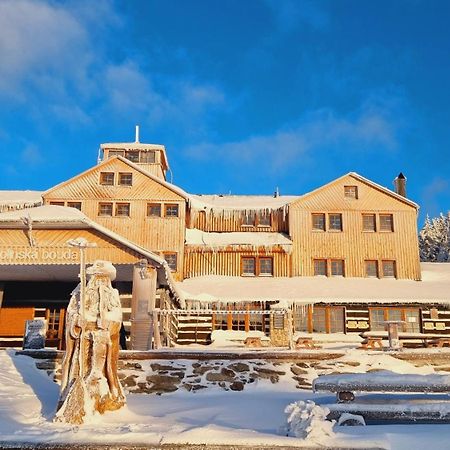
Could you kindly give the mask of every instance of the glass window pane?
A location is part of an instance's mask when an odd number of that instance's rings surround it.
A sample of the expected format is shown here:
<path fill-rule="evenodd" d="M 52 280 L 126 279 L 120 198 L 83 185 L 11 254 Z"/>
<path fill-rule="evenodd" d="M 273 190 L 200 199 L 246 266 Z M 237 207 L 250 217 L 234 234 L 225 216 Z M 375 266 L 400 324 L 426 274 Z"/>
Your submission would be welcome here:
<path fill-rule="evenodd" d="M 404 332 L 420 333 L 420 323 L 419 310 L 417 309 L 414 309 L 410 310 L 405 310 L 404 314 L 405 316 Z"/>
<path fill-rule="evenodd" d="M 109 150 L 108 156 L 110 157 L 119 156 L 124 156 L 124 153 L 126 153 L 122 150 Z"/>
<path fill-rule="evenodd" d="M 313 332 L 324 333 L 326 333 L 326 312 L 325 308 L 314 307 L 313 312 Z"/>
<path fill-rule="evenodd" d="M 368 260 L 370 261 L 365 261 L 366 277 L 378 277 L 378 266 L 377 261 L 372 261 Z"/>
<path fill-rule="evenodd" d="M 101 172 L 100 175 L 100 184 L 103 185 L 114 185 L 114 173 L 112 172 Z"/>
<path fill-rule="evenodd" d="M 260 272 L 259 270 L 260 275 L 273 275 L 273 262 L 272 258 L 260 258 L 259 260 Z"/>
<path fill-rule="evenodd" d="M 312 214 L 312 224 L 313 230 L 316 230 L 325 231 L 325 214 Z"/>
<path fill-rule="evenodd" d="M 256 275 L 255 266 L 255 258 L 242 258 L 242 274 L 245 275 Z"/>
<path fill-rule="evenodd" d="M 128 203 L 117 203 L 116 206 L 116 216 L 129 216 L 130 214 L 130 204 Z"/>
<path fill-rule="evenodd" d="M 294 330 L 297 331 L 304 332 L 308 332 L 308 311 L 307 307 L 296 307 L 294 306 L 293 314 Z"/>
<path fill-rule="evenodd" d="M 177 255 L 174 253 L 166 253 L 168 254 L 164 254 L 164 258 L 166 261 L 169 267 L 172 271 L 176 271 L 177 269 Z"/>
<path fill-rule="evenodd" d="M 385 327 L 384 320 L 385 322 L 384 313 L 384 309 L 380 308 L 376 309 L 370 309 L 370 330 L 373 331 L 385 331 Z"/>
<path fill-rule="evenodd" d="M 255 212 L 251 211 L 246 211 L 243 215 L 242 221 L 242 225 L 247 226 L 254 226 L 255 224 L 255 219 L 256 217 Z"/>
<path fill-rule="evenodd" d="M 119 173 L 119 185 L 131 186 L 132 184 L 132 173 Z"/>
<path fill-rule="evenodd" d="M 113 207 L 112 203 L 100 203 L 99 206 L 98 215 L 101 216 L 112 216 L 113 208 Z"/>
<path fill-rule="evenodd" d="M 271 226 L 271 217 L 270 213 L 263 212 L 265 213 L 259 213 L 258 218 L 258 225 L 261 226 Z"/>
<path fill-rule="evenodd" d="M 383 231 L 393 231 L 393 215 L 391 214 L 380 214 L 380 230 Z"/>
<path fill-rule="evenodd" d="M 149 151 L 145 150 L 147 151 L 141 151 L 140 158 L 140 162 L 148 164 L 155 163 L 155 151 L 151 150 Z"/>
<path fill-rule="evenodd" d="M 376 231 L 376 218 L 375 214 L 363 214 L 363 230 L 366 231 Z"/>
<path fill-rule="evenodd" d="M 332 260 L 331 263 L 331 275 L 334 276 L 344 276 L 344 261 L 342 260 Z"/>
<path fill-rule="evenodd" d="M 358 193 L 357 186 L 344 186 L 344 195 L 346 198 L 350 198 L 357 199 L 358 197 Z"/>
<path fill-rule="evenodd" d="M 179 213 L 178 205 L 172 205 L 166 204 L 165 207 L 165 217 L 178 217 L 178 211 Z"/>
<path fill-rule="evenodd" d="M 344 332 L 344 308 L 339 307 L 341 308 L 330 308 L 330 328 L 329 332 L 331 333 Z"/>
<path fill-rule="evenodd" d="M 129 150 L 125 152 L 125 158 L 126 158 L 131 161 L 137 163 L 139 162 L 139 151 L 135 150 Z"/>
<path fill-rule="evenodd" d="M 68 202 L 67 205 L 69 207 L 75 208 L 81 211 L 81 202 Z"/>
<path fill-rule="evenodd" d="M 327 264 L 326 260 L 314 260 L 314 274 L 315 276 L 319 276 L 321 275 L 326 276 L 327 274 Z"/>
<path fill-rule="evenodd" d="M 342 231 L 342 215 L 340 214 L 329 214 L 329 229 L 332 230 L 338 231 Z"/>
<path fill-rule="evenodd" d="M 383 275 L 383 277 L 395 277 L 395 262 L 393 261 L 382 261 Z"/>
<path fill-rule="evenodd" d="M 147 216 L 152 217 L 161 217 L 161 204 L 148 204 L 147 207 Z"/>

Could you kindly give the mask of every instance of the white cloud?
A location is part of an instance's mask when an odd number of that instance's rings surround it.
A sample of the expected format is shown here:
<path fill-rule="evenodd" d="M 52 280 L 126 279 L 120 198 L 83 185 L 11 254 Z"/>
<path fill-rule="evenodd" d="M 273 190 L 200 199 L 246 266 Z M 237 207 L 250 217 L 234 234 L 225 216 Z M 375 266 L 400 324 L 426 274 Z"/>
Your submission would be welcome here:
<path fill-rule="evenodd" d="M 200 159 L 219 159 L 239 163 L 267 165 L 276 170 L 287 168 L 297 159 L 308 160 L 312 159 L 318 150 L 327 151 L 345 150 L 345 152 L 368 152 L 372 149 L 381 147 L 388 150 L 393 150 L 398 146 L 395 126 L 388 116 L 377 112 L 363 109 L 347 117 L 338 116 L 330 110 L 322 110 L 311 113 L 293 126 L 280 129 L 269 135 L 259 135 L 251 136 L 243 140 L 221 144 L 205 143 L 187 148 L 186 152 L 189 156 Z"/>

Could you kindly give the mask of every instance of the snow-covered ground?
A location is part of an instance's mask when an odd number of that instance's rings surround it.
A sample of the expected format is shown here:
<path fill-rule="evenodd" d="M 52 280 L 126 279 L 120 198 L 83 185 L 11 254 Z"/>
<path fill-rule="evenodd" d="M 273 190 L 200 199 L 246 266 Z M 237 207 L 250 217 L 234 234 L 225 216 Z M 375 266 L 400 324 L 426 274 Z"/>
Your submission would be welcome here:
<path fill-rule="evenodd" d="M 240 392 L 226 391 L 219 389 L 206 389 L 194 393 L 181 390 L 164 395 L 132 394 L 127 395 L 127 405 L 124 409 L 100 416 L 92 423 L 78 427 L 53 423 L 52 419 L 59 392 L 59 388 L 44 371 L 36 369 L 35 360 L 25 356 L 15 356 L 13 351 L 0 351 L 0 442 L 57 443 L 95 443 L 158 444 L 166 443 L 275 445 L 333 445 L 360 448 L 377 447 L 408 450 L 424 448 L 448 449 L 450 440 L 450 425 L 371 425 L 364 427 L 335 427 L 333 437 L 322 436 L 306 442 L 298 438 L 285 436 L 282 431 L 286 423 L 285 409 L 287 405 L 300 400 L 311 400 L 321 403 L 332 403 L 335 399 L 329 395 L 314 394 L 309 390 L 297 390 L 292 379 L 284 378 L 275 384 L 259 380 Z M 346 361 L 359 361 L 360 365 L 351 369 L 358 373 L 382 368 L 405 374 L 430 374 L 435 372 L 431 366 L 416 367 L 407 362 L 398 360 L 385 353 L 368 353 L 350 348 L 346 355 L 336 364 L 337 368 L 345 365 Z"/>

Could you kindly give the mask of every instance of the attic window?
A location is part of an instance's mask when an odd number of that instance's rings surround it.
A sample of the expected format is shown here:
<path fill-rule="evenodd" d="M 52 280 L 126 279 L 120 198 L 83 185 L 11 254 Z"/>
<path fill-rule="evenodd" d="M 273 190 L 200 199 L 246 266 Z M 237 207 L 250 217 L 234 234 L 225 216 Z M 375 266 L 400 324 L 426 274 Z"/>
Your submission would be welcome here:
<path fill-rule="evenodd" d="M 126 158 L 131 161 L 134 162 L 138 163 L 139 161 L 139 153 L 141 153 L 137 150 L 127 150 L 125 153 L 125 158 Z"/>
<path fill-rule="evenodd" d="M 106 185 L 110 186 L 114 185 L 114 172 L 101 172 L 100 175 L 100 184 L 102 185 Z"/>
<path fill-rule="evenodd" d="M 124 186 L 131 186 L 132 184 L 132 173 L 119 173 L 119 185 Z"/>
<path fill-rule="evenodd" d="M 344 197 L 346 198 L 353 199 L 357 199 L 358 197 L 358 190 L 357 186 L 344 186 Z"/>
<path fill-rule="evenodd" d="M 120 156 L 124 156 L 124 151 L 122 150 L 109 150 L 108 155 L 111 159 L 111 157 Z"/>
<path fill-rule="evenodd" d="M 140 162 L 143 163 L 150 164 L 155 163 L 156 160 L 155 155 L 155 151 L 151 151 L 153 150 L 149 151 L 141 151 L 140 158 Z"/>
<path fill-rule="evenodd" d="M 113 208 L 113 204 L 111 203 L 100 203 L 99 206 L 98 212 L 98 216 L 112 216 Z"/>
<path fill-rule="evenodd" d="M 81 204 L 82 206 L 81 202 L 67 202 L 67 206 L 70 207 L 77 209 L 81 211 Z"/>

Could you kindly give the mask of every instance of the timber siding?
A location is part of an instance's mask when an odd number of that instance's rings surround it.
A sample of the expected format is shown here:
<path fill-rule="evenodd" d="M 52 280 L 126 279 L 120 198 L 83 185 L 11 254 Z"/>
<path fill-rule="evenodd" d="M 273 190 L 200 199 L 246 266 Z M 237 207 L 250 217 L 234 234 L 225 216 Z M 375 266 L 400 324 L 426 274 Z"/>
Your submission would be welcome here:
<path fill-rule="evenodd" d="M 176 279 L 182 279 L 184 248 L 186 201 L 180 194 L 170 189 L 164 184 L 150 177 L 118 158 L 114 157 L 63 183 L 44 193 L 44 204 L 50 204 L 56 202 L 82 202 L 81 211 L 94 221 L 145 248 L 159 254 L 170 253 L 177 253 L 177 271 L 173 274 Z M 115 217 L 114 213 L 117 203 L 130 203 L 130 213 L 128 217 Z M 100 185 L 100 172 L 113 172 L 115 176 L 115 184 L 111 186 Z M 156 203 L 161 205 L 162 217 L 147 217 L 147 207 L 149 203 Z M 118 186 L 117 182 L 119 173 L 132 173 L 132 186 Z M 99 216 L 99 203 L 113 203 L 113 216 Z M 166 204 L 178 206 L 178 217 L 164 217 L 164 208 Z"/>
<path fill-rule="evenodd" d="M 292 276 L 314 276 L 314 259 L 344 260 L 345 277 L 365 277 L 365 260 L 377 260 L 380 269 L 382 260 L 395 260 L 397 278 L 420 280 L 420 267 L 418 249 L 417 210 L 413 205 L 383 191 L 349 174 L 334 181 L 292 203 L 289 210 L 289 222 L 290 234 L 293 241 L 293 267 Z M 325 213 L 327 225 L 329 212 L 342 214 L 342 231 L 315 231 L 312 226 L 312 213 Z M 376 214 L 378 231 L 372 232 L 363 231 L 362 213 Z M 379 231 L 379 214 L 393 214 L 394 232 Z M 344 198 L 344 186 L 356 186 L 358 190 L 358 199 Z"/>
<path fill-rule="evenodd" d="M 242 257 L 271 257 L 273 260 L 273 277 L 290 277 L 291 255 L 282 251 L 271 250 L 253 251 L 248 251 L 236 249 L 224 251 L 200 250 L 197 248 L 191 248 L 187 247 L 186 249 L 184 274 L 186 278 L 210 275 L 237 276 L 241 276 L 241 261 Z"/>

